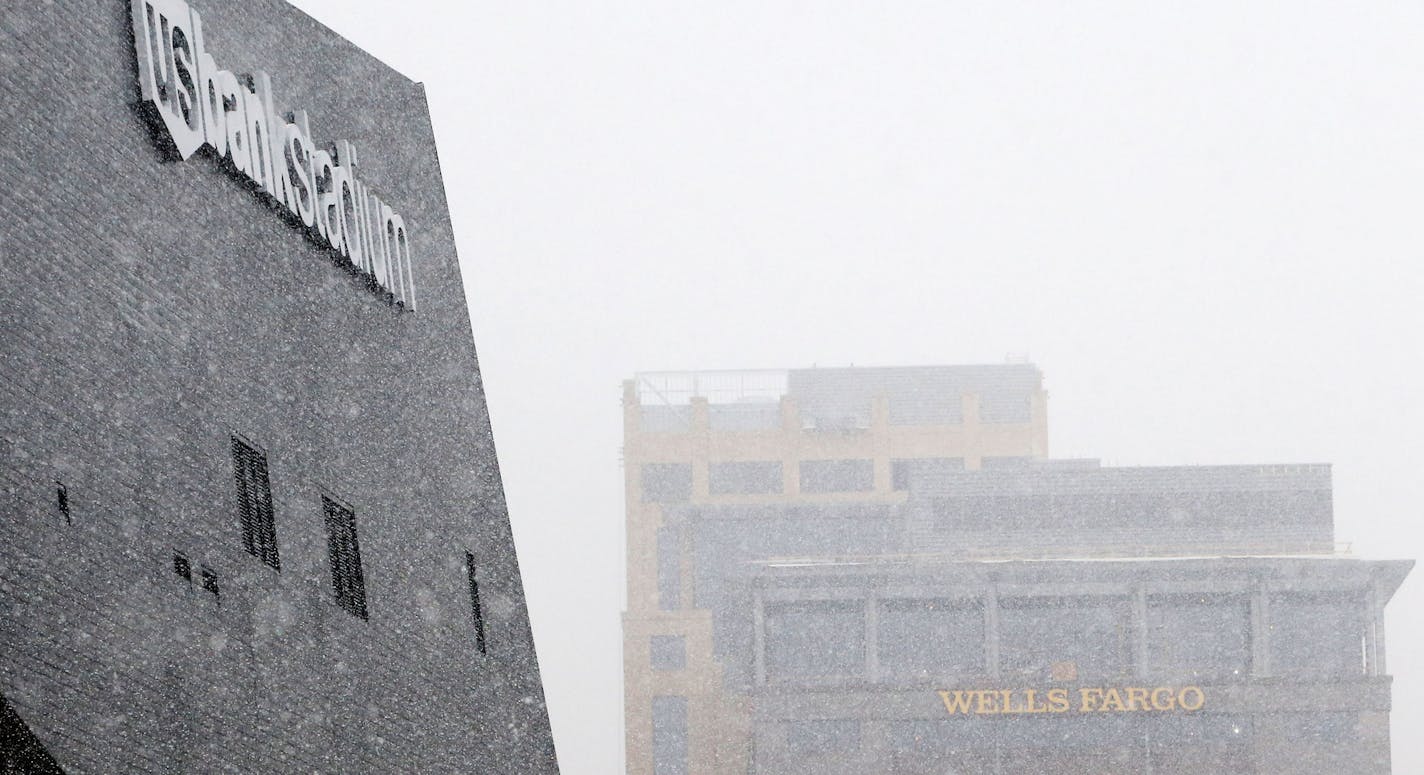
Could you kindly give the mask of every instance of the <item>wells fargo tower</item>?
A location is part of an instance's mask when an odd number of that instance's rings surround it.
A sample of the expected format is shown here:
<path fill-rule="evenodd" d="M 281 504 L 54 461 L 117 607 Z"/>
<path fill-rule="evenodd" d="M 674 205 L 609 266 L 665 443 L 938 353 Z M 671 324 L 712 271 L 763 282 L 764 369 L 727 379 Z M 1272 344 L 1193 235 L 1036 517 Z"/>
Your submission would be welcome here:
<path fill-rule="evenodd" d="M 791 370 L 786 372 L 642 374 L 624 385 L 628 584 L 624 655 L 627 758 L 629 775 L 849 773 L 1388 773 L 1390 681 L 1385 665 L 1383 608 L 1412 564 L 1360 560 L 1336 548 L 1328 465 L 1102 467 L 1096 461 L 1048 459 L 1045 392 L 1035 366 L 1013 365 Z"/>

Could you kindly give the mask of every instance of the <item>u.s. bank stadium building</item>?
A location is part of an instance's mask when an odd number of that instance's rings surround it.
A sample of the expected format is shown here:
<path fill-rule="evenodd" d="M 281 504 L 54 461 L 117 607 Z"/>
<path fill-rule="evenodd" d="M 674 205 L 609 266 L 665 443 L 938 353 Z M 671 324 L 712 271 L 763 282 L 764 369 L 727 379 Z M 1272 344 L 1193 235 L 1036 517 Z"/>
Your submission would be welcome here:
<path fill-rule="evenodd" d="M 1047 457 L 1046 396 L 1035 366 L 991 366 L 647 374 L 625 384 L 630 606 L 624 618 L 628 773 L 638 775 L 734 773 L 940 775 L 977 773 L 1388 774 L 1390 689 L 1384 650 L 1384 607 L 1413 564 L 1408 561 L 1366 561 L 1339 550 L 1334 541 L 1330 467 L 1322 465 L 1115 468 Z"/>
<path fill-rule="evenodd" d="M 0 316 L 0 388 L 0 771 L 91 773 L 228 772 L 553 772 L 557 769 L 424 90 L 280 0 L 56 0 L 8 4 L 0 19 Z"/>

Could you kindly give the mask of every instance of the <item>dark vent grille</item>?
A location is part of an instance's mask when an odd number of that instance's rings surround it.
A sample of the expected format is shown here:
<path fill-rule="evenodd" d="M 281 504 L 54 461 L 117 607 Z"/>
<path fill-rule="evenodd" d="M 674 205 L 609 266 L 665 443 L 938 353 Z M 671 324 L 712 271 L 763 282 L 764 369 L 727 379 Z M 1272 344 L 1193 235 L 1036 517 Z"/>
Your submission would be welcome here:
<path fill-rule="evenodd" d="M 238 497 L 239 514 L 242 526 L 244 548 L 274 569 L 280 570 L 280 559 L 276 540 L 272 501 L 267 463 L 264 455 L 238 438 L 232 437 L 232 450 Z"/>
<path fill-rule="evenodd" d="M 191 564 L 189 560 L 180 554 L 175 554 L 173 558 L 173 569 L 175 574 L 187 581 L 191 582 L 192 576 Z"/>
<path fill-rule="evenodd" d="M 338 605 L 363 620 L 368 619 L 364 579 L 353 511 L 323 496 L 323 506 L 328 536 L 333 583 Z"/>
<path fill-rule="evenodd" d="M 484 621 L 482 611 L 476 574 L 475 558 L 471 553 L 465 552 L 467 579 L 471 605 L 472 618 L 475 630 L 477 648 L 481 654 L 487 653 Z"/>

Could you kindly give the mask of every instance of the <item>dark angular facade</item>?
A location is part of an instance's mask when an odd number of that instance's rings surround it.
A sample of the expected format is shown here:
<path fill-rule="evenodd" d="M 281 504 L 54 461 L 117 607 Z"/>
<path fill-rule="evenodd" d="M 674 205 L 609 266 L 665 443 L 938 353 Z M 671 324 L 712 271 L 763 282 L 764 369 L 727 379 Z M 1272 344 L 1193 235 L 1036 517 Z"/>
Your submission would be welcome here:
<path fill-rule="evenodd" d="M 403 218 L 411 260 L 393 295 L 208 148 L 180 161 L 143 101 L 129 1 L 12 3 L 0 15 L 0 214 L 0 383 L 0 691 L 5 712 L 1 770 L 73 772 L 557 772 L 557 768 L 424 90 L 280 0 L 235 3 L 195 0 L 207 51 L 233 73 L 268 72 L 277 113 L 305 111 L 319 146 L 347 140 L 360 149 L 360 176 Z"/>
<path fill-rule="evenodd" d="M 1412 566 L 1408 561 L 1368 561 L 1334 553 L 1328 466 L 1250 466 L 1098 468 L 1046 461 L 1007 471 L 970 471 L 912 479 L 904 505 L 684 506 L 670 511 L 673 528 L 685 533 L 695 564 L 693 605 L 711 611 L 713 639 L 727 686 L 743 694 L 750 709 L 754 772 L 786 773 L 878 772 L 929 775 L 945 773 L 1389 773 L 1390 678 L 1385 667 L 1383 608 Z"/>

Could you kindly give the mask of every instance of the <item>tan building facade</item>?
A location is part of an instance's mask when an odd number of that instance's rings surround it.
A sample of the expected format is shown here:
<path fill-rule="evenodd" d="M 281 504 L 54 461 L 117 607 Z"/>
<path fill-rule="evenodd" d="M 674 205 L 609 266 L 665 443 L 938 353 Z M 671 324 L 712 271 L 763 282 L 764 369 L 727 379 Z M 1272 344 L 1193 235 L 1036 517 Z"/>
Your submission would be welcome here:
<path fill-rule="evenodd" d="M 897 504 L 906 500 L 903 484 L 915 466 L 929 465 L 974 470 L 1047 457 L 1046 395 L 1038 369 L 1025 363 L 997 366 L 919 367 L 888 369 L 812 369 L 770 372 L 715 372 L 642 374 L 624 384 L 625 470 L 628 606 L 624 619 L 625 724 L 627 770 L 629 775 L 747 773 L 752 743 L 748 707 L 743 696 L 723 690 L 722 664 L 715 655 L 712 616 L 698 607 L 693 548 L 667 531 L 663 511 L 670 505 L 736 505 L 818 503 Z M 654 706 L 667 713 L 686 734 L 658 742 L 678 760 L 655 769 Z"/>

